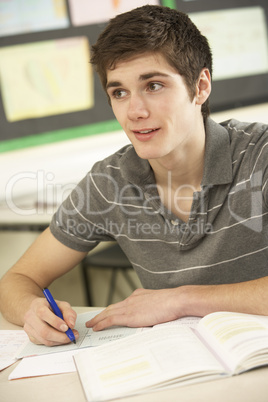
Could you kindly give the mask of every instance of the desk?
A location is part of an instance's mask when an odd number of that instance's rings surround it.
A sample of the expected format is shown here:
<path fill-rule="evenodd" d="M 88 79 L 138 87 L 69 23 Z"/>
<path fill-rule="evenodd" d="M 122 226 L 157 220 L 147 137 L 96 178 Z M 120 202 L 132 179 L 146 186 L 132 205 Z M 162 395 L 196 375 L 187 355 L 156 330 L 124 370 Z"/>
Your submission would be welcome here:
<path fill-rule="evenodd" d="M 267 402 L 268 388 L 268 366 L 234 377 L 181 387 L 154 393 L 120 399 L 119 402 L 161 402 L 165 401 L 178 402 L 240 402 Z M 85 402 L 83 390 L 77 373 L 72 373 L 8 381 L 8 376 L 15 366 L 14 365 L 0 372 L 0 402 L 54 402 Z M 18 329 L 18 327 L 9 323 L 0 315 L 0 329 Z M 88 312 L 88 307 L 78 307 L 74 309 L 79 313 Z"/>
<path fill-rule="evenodd" d="M 8 207 L 8 205 L 4 202 L 0 203 L 0 231 L 31 231 L 40 232 L 49 226 L 52 217 L 54 212 L 56 212 L 57 208 L 56 206 L 50 208 L 49 212 L 44 207 L 40 213 L 30 213 L 32 214 L 23 213 L 25 209 L 26 213 L 28 209 L 34 209 L 38 212 L 38 209 L 33 205 L 30 204 L 34 202 L 29 198 L 27 207 L 27 203 L 24 205 L 20 205 L 18 202 L 17 210 Z"/>

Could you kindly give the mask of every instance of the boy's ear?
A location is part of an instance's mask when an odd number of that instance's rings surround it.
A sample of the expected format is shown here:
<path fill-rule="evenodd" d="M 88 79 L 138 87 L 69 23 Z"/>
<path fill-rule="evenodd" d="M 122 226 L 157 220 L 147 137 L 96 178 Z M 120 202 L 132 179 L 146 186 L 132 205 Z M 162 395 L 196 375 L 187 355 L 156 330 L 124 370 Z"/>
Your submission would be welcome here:
<path fill-rule="evenodd" d="M 209 70 L 207 68 L 203 68 L 201 72 L 198 79 L 196 86 L 196 104 L 201 105 L 207 100 L 211 92 L 211 78 Z"/>

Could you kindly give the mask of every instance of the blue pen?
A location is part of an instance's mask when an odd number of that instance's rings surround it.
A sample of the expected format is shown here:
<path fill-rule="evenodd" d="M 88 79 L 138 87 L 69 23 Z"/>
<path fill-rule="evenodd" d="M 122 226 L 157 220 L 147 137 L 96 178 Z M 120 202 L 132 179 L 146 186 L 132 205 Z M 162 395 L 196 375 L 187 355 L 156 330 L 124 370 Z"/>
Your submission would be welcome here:
<path fill-rule="evenodd" d="M 43 291 L 44 294 L 50 306 L 55 314 L 56 315 L 62 319 L 63 319 L 63 317 L 62 313 L 59 308 L 54 299 L 48 288 L 44 288 Z M 72 342 L 76 344 L 75 336 L 74 335 L 73 331 L 69 328 L 65 333 Z"/>

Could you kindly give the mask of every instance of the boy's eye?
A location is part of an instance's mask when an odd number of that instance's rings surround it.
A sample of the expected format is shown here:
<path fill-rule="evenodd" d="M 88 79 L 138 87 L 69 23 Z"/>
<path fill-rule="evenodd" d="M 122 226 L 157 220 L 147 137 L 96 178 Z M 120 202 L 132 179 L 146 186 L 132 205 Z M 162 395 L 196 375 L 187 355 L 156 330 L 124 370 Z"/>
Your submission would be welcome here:
<path fill-rule="evenodd" d="M 162 88 L 163 86 L 162 84 L 155 82 L 153 82 L 148 85 L 150 86 L 148 86 L 150 91 L 156 91 Z"/>
<path fill-rule="evenodd" d="M 113 90 L 112 96 L 117 99 L 121 99 L 122 98 L 126 95 L 126 91 L 124 90 L 118 89 L 114 91 Z"/>

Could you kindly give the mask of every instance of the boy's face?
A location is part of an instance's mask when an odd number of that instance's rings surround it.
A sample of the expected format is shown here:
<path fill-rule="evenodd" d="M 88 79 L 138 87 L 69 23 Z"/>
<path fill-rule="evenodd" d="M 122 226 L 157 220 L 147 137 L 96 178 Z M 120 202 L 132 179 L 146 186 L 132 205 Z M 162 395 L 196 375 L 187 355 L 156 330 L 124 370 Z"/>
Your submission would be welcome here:
<path fill-rule="evenodd" d="M 107 90 L 115 116 L 132 143 L 137 153 L 141 158 L 150 159 L 177 156 L 182 152 L 189 151 L 190 147 L 197 145 L 200 126 L 202 121 L 201 106 L 196 100 L 196 96 L 191 102 L 186 85 L 182 77 L 175 69 L 171 67 L 163 56 L 157 53 L 147 53 L 125 61 L 118 62 L 113 70 L 107 70 Z"/>

